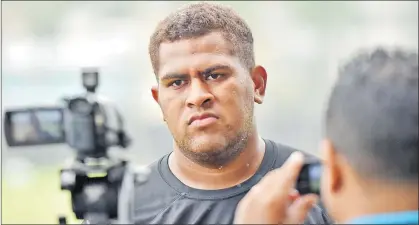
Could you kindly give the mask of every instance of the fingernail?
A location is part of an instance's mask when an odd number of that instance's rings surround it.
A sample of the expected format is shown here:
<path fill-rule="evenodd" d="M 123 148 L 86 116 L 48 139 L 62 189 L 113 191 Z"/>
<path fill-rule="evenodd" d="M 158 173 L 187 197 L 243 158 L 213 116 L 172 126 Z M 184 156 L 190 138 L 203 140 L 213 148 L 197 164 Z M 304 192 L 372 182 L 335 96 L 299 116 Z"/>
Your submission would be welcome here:
<path fill-rule="evenodd" d="M 291 156 L 290 156 L 292 161 L 302 161 L 303 159 L 303 154 L 300 152 L 294 152 L 294 154 L 293 152 Z"/>
<path fill-rule="evenodd" d="M 298 195 L 299 194 L 298 190 L 294 189 L 292 189 L 290 194 L 293 195 Z"/>

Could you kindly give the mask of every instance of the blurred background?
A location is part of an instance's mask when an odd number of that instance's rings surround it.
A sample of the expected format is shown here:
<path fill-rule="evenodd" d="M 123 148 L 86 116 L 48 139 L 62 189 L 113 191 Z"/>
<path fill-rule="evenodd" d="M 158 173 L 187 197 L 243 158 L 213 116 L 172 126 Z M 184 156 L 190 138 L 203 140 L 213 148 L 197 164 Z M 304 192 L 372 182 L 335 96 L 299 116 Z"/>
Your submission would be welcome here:
<path fill-rule="evenodd" d="M 132 160 L 139 164 L 149 164 L 171 150 L 172 138 L 164 124 L 158 107 L 150 95 L 150 87 L 155 81 L 148 55 L 149 38 L 157 23 L 169 13 L 187 2 L 103 1 L 32 2 L 18 1 L 2 2 L 2 59 L 1 78 L 2 110 L 12 107 L 47 105 L 57 103 L 61 97 L 82 92 L 81 77 L 81 67 L 96 66 L 100 68 L 100 80 L 99 93 L 115 101 L 126 122 L 126 128 L 134 142 L 126 152 Z M 399 46 L 418 49 L 418 1 L 398 1 L 304 2 L 241 2 L 220 2 L 234 7 L 250 25 L 255 39 L 256 62 L 264 66 L 268 73 L 267 95 L 264 104 L 255 106 L 259 130 L 264 137 L 316 154 L 322 130 L 322 115 L 328 95 L 339 65 L 361 48 L 370 48 L 376 46 Z M 69 222 L 78 223 L 72 215 L 69 194 L 60 190 L 59 169 L 67 159 L 73 157 L 73 151 L 67 145 L 56 145 L 20 148 L 8 148 L 3 138 L 1 163 L 2 181 L 2 223 L 14 224 L 19 223 L 57 223 L 57 216 L 63 213 L 72 216 Z"/>

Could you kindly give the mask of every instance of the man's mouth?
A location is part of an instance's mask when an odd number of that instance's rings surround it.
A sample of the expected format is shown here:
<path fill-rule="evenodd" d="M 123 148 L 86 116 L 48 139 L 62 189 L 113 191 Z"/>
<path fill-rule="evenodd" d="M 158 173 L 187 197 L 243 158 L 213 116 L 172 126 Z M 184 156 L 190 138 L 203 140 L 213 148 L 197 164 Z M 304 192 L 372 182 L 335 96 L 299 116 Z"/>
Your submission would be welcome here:
<path fill-rule="evenodd" d="M 200 127 L 202 127 L 210 125 L 214 123 L 218 120 L 218 117 L 214 114 L 208 113 L 204 113 L 202 114 L 196 115 L 191 117 L 188 124 L 191 126 Z"/>

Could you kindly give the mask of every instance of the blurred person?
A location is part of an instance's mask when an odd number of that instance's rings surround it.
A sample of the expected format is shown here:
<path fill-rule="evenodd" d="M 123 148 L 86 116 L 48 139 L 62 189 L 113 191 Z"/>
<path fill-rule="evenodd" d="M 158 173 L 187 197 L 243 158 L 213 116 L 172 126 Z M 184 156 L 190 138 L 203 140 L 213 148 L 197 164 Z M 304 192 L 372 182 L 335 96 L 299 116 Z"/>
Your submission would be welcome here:
<path fill-rule="evenodd" d="M 150 40 L 149 52 L 157 83 L 151 90 L 153 97 L 160 107 L 165 121 L 174 139 L 173 151 L 150 165 L 151 173 L 147 183 L 134 187 L 133 193 L 128 195 L 130 202 L 125 215 L 121 215 L 123 223 L 152 224 L 233 224 L 235 207 L 245 194 L 264 176 L 273 169 L 280 167 L 295 149 L 263 138 L 259 136 L 254 116 L 254 103 L 263 104 L 267 82 L 267 73 L 263 67 L 255 64 L 254 57 L 252 32 L 243 19 L 228 7 L 211 3 L 192 3 L 174 12 L 159 23 Z M 305 224 L 324 224 L 331 223 L 321 207 L 315 206 L 305 219 Z"/>
<path fill-rule="evenodd" d="M 336 223 L 363 224 L 418 224 L 418 54 L 400 50 L 394 51 L 379 49 L 370 54 L 361 54 L 348 63 L 341 71 L 331 94 L 325 118 L 325 136 L 322 146 L 323 171 L 321 185 L 321 197 L 329 214 Z M 252 188 L 239 204 L 236 211 L 235 224 L 253 223 L 276 224 L 301 222 L 317 198 L 311 194 L 303 196 L 289 196 L 288 191 L 294 186 L 303 162 L 301 155 L 293 155 L 285 166 L 272 172 L 263 178 L 261 182 Z"/>

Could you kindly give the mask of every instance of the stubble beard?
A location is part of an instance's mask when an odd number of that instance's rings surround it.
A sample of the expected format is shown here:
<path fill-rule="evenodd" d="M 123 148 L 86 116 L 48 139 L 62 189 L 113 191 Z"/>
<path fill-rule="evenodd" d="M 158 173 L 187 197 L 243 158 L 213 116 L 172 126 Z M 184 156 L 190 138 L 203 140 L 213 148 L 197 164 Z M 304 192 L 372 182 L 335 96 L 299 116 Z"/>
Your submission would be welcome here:
<path fill-rule="evenodd" d="M 204 144 L 194 143 L 193 137 L 187 137 L 183 140 L 175 140 L 179 149 L 183 155 L 193 162 L 205 167 L 212 169 L 216 168 L 220 168 L 228 164 L 239 156 L 246 148 L 249 138 L 252 134 L 253 130 L 253 124 L 254 120 L 253 115 L 253 104 L 249 104 L 251 105 L 245 109 L 245 114 L 244 123 L 241 128 L 234 136 L 230 137 L 226 134 L 222 134 L 228 140 L 222 143 L 202 143 Z"/>

